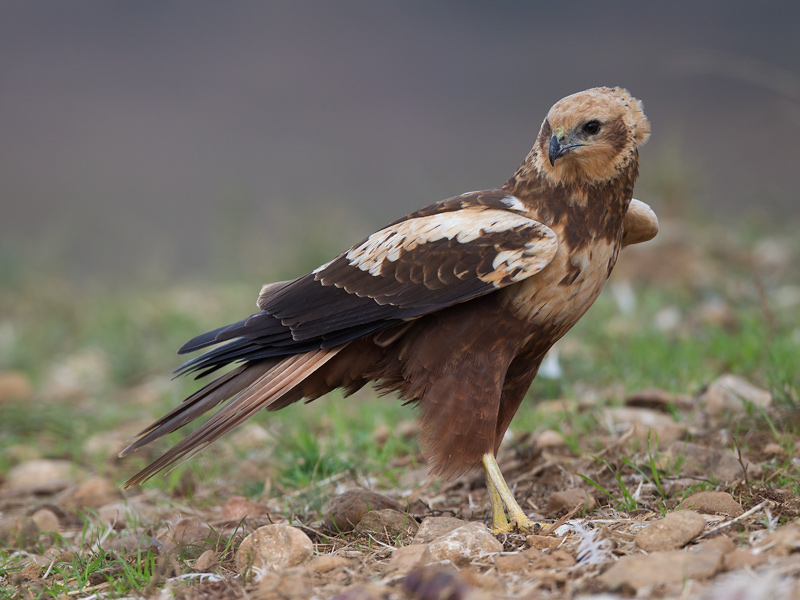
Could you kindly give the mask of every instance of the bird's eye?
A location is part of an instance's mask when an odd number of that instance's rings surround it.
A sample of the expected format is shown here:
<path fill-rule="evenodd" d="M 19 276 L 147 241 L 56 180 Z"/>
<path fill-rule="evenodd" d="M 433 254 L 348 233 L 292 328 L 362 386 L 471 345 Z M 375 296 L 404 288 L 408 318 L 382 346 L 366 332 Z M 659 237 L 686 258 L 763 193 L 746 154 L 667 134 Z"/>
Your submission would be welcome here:
<path fill-rule="evenodd" d="M 593 120 L 588 122 L 583 126 L 583 130 L 586 134 L 593 135 L 597 134 L 600 129 L 600 122 L 596 120 Z"/>

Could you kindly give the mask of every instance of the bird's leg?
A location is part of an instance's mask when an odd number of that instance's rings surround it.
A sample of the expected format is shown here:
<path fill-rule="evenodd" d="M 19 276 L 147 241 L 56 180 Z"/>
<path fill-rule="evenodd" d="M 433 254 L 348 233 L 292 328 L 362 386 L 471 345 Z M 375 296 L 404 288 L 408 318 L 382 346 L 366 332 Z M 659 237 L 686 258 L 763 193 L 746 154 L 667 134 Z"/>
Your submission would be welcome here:
<path fill-rule="evenodd" d="M 532 521 L 524 512 L 514 498 L 512 493 L 504 479 L 499 467 L 493 454 L 488 453 L 483 455 L 482 461 L 484 468 L 493 514 L 493 532 L 498 533 L 505 533 L 515 531 L 530 533 L 536 532 L 542 528 L 542 524 Z M 504 506 L 508 513 L 511 523 L 506 519 Z"/>

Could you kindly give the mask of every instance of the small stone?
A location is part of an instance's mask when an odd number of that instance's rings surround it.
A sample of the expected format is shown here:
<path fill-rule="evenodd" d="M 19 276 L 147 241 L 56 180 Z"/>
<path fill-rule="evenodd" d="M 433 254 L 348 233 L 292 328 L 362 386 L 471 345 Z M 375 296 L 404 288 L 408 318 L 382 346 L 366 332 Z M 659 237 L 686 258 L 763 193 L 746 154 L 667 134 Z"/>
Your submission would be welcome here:
<path fill-rule="evenodd" d="M 71 496 L 72 504 L 78 508 L 96 508 L 113 502 L 121 499 L 121 494 L 117 486 L 105 478 L 99 477 L 92 477 L 82 482 Z"/>
<path fill-rule="evenodd" d="M 323 510 L 324 518 L 326 526 L 333 531 L 344 532 L 351 532 L 369 510 L 379 510 L 387 508 L 402 511 L 402 506 L 397 501 L 372 491 L 363 489 L 351 489 L 334 498 Z"/>
<path fill-rule="evenodd" d="M 229 437 L 228 442 L 233 448 L 242 451 L 262 450 L 275 443 L 274 436 L 261 426 L 255 423 L 246 423 L 235 430 Z"/>
<path fill-rule="evenodd" d="M 690 396 L 674 394 L 665 390 L 657 389 L 645 389 L 631 394 L 625 398 L 625 404 L 630 407 L 653 409 L 666 412 L 669 406 L 673 405 L 680 409 L 688 410 L 695 404 Z"/>
<path fill-rule="evenodd" d="M 611 591 L 619 589 L 637 591 L 650 586 L 672 583 L 682 583 L 689 579 L 709 578 L 721 567 L 722 557 L 720 552 L 694 553 L 677 550 L 646 555 L 624 555 L 597 579 Z"/>
<path fill-rule="evenodd" d="M 515 553 L 513 554 L 502 554 L 495 557 L 495 567 L 499 573 L 524 572 L 528 570 L 530 565 L 530 562 L 527 557 L 519 553 Z"/>
<path fill-rule="evenodd" d="M 556 548 L 561 544 L 563 540 L 559 538 L 551 536 L 535 535 L 530 535 L 526 537 L 527 544 L 532 548 L 543 550 Z"/>
<path fill-rule="evenodd" d="M 764 454 L 772 456 L 780 456 L 784 454 L 784 450 L 779 444 L 772 442 L 765 445 L 762 450 Z"/>
<path fill-rule="evenodd" d="M 366 514 L 356 526 L 355 530 L 362 533 L 371 532 L 393 537 L 402 535 L 412 537 L 420 527 L 414 518 L 407 514 L 393 509 L 383 509 L 379 510 L 372 510 Z"/>
<path fill-rule="evenodd" d="M 650 524 L 636 533 L 634 539 L 637 546 L 649 552 L 677 549 L 685 545 L 705 530 L 706 522 L 703 516 L 688 509 L 669 513 L 663 518 Z"/>
<path fill-rule="evenodd" d="M 727 374 L 721 376 L 712 382 L 708 387 L 702 398 L 705 402 L 707 412 L 712 416 L 718 417 L 727 412 L 740 412 L 746 404 L 754 404 L 762 408 L 770 406 L 772 398 L 770 392 L 756 386 L 736 375 Z"/>
<path fill-rule="evenodd" d="M 395 434 L 402 439 L 411 439 L 419 435 L 419 423 L 415 420 L 404 420 L 399 422 L 395 428 Z"/>
<path fill-rule="evenodd" d="M 39 529 L 37 524 L 33 518 L 29 517 L 15 516 L 0 518 L 0 542 L 4 542 L 5 547 L 20 547 L 24 548 L 35 543 L 38 539 Z"/>
<path fill-rule="evenodd" d="M 766 562 L 768 557 L 765 553 L 758 554 L 754 554 L 747 550 L 743 549 L 737 549 L 725 555 L 723 561 L 723 568 L 727 571 L 737 571 L 746 568 L 755 568 Z"/>
<path fill-rule="evenodd" d="M 643 446 L 649 437 L 653 444 L 657 438 L 661 445 L 673 442 L 681 438 L 687 432 L 684 424 L 675 422 L 671 416 L 663 412 L 651 409 L 627 407 L 611 407 L 604 410 L 605 417 L 610 423 L 623 425 L 623 429 L 633 426 L 633 435 Z"/>
<path fill-rule="evenodd" d="M 52 511 L 46 508 L 42 508 L 33 513 L 32 517 L 31 517 L 38 527 L 39 531 L 48 532 L 58 532 L 60 529 L 60 522 L 58 516 Z"/>
<path fill-rule="evenodd" d="M 214 550 L 205 550 L 196 560 L 194 566 L 195 571 L 210 573 L 215 571 L 219 566 L 219 558 Z"/>
<path fill-rule="evenodd" d="M 535 439 L 535 444 L 538 449 L 550 449 L 563 447 L 566 445 L 562 434 L 554 430 L 549 429 L 538 434 Z"/>
<path fill-rule="evenodd" d="M 428 543 L 458 528 L 468 524 L 468 522 L 454 517 L 443 516 L 441 517 L 426 517 L 422 522 L 413 540 L 413 544 L 421 544 Z"/>
<path fill-rule="evenodd" d="M 737 455 L 730 451 L 722 449 L 711 448 L 688 442 L 673 442 L 668 448 L 667 451 L 656 459 L 656 463 L 659 468 L 670 468 L 679 461 L 681 474 L 685 477 L 696 476 L 713 479 L 720 482 L 730 483 L 744 478 L 744 473 L 738 459 Z M 748 474 L 753 477 L 760 469 L 755 465 L 747 462 Z"/>
<path fill-rule="evenodd" d="M 126 501 L 116 501 L 102 506 L 97 509 L 97 515 L 99 520 L 107 524 L 113 524 L 115 528 L 122 529 L 127 525 L 127 521 L 130 516 L 136 520 L 154 516 L 156 510 L 155 506 L 138 498 L 134 498 Z"/>
<path fill-rule="evenodd" d="M 700 513 L 709 514 L 723 515 L 731 517 L 739 517 L 744 511 L 741 505 L 735 501 L 731 494 L 724 492 L 720 492 L 704 491 L 690 496 L 684 499 L 678 507 L 678 510 L 688 508 Z"/>
<path fill-rule="evenodd" d="M 453 564 L 459 566 L 468 563 L 474 559 L 502 551 L 503 546 L 487 529 L 482 523 L 473 522 L 454 530 L 447 534 L 432 541 L 429 545 L 432 561 L 439 561 L 448 560 Z"/>
<path fill-rule="evenodd" d="M 548 496 L 547 510 L 550 514 L 557 514 L 563 512 L 567 512 L 577 506 L 582 505 L 586 514 L 596 507 L 597 501 L 586 490 L 579 488 L 571 488 L 553 493 Z"/>
<path fill-rule="evenodd" d="M 301 565 L 307 562 L 313 554 L 314 545 L 307 535 L 297 528 L 282 524 L 270 524 L 259 528 L 249 535 L 243 540 L 236 553 L 235 560 L 236 568 L 240 574 L 249 569 L 274 570 L 280 570 Z"/>
<path fill-rule="evenodd" d="M 337 569 L 350 567 L 352 564 L 351 560 L 341 556 L 333 555 L 321 555 L 315 557 L 309 562 L 308 567 L 309 572 L 313 573 L 322 574 L 328 573 Z"/>
<path fill-rule="evenodd" d="M 306 600 L 312 597 L 313 590 L 309 574 L 305 567 L 284 568 L 281 572 L 269 571 L 258 574 L 258 592 L 257 597 L 266 599 L 285 600 Z"/>
<path fill-rule="evenodd" d="M 389 562 L 389 568 L 393 571 L 403 573 L 410 572 L 414 567 L 423 566 L 431 562 L 431 557 L 428 544 L 414 544 L 401 547 L 394 551 Z"/>
<path fill-rule="evenodd" d="M 408 575 L 402 583 L 402 587 L 406 597 L 424 599 L 459 599 L 467 598 L 470 591 L 470 587 L 459 572 L 450 565 L 432 565 L 417 568 Z"/>
<path fill-rule="evenodd" d="M 164 546 L 166 551 L 170 551 L 177 547 L 192 545 L 203 547 L 211 544 L 215 535 L 209 525 L 199 519 L 193 518 L 183 518 L 176 522 L 163 537 Z"/>
<path fill-rule="evenodd" d="M 5 485 L 7 489 L 19 492 L 47 494 L 61 491 L 73 483 L 80 475 L 79 469 L 70 461 L 55 459 L 36 459 L 23 462 L 15 466 L 9 471 Z"/>
<path fill-rule="evenodd" d="M 794 522 L 779 528 L 774 532 L 766 536 L 761 542 L 759 548 L 765 549 L 770 547 L 770 553 L 774 556 L 786 556 L 796 552 L 800 546 L 800 523 Z"/>
<path fill-rule="evenodd" d="M 29 400 L 33 397 L 34 390 L 29 378 L 21 371 L 0 371 L 0 405 L 12 401 L 24 401 Z"/>
<path fill-rule="evenodd" d="M 385 424 L 380 424 L 372 431 L 371 436 L 372 441 L 379 447 L 383 447 L 391 436 L 392 432 L 389 426 Z"/>
<path fill-rule="evenodd" d="M 248 516 L 253 517 L 268 514 L 268 507 L 262 503 L 240 496 L 235 496 L 230 497 L 222 508 L 222 512 L 221 516 L 223 520 L 232 521 L 239 521 Z"/>

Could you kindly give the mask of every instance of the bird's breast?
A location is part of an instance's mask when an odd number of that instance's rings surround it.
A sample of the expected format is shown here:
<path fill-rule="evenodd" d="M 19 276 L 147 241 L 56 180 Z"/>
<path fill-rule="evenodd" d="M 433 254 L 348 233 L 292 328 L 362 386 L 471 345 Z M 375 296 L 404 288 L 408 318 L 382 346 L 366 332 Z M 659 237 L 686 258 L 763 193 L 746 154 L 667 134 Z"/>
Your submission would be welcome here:
<path fill-rule="evenodd" d="M 553 332 L 556 340 L 578 321 L 600 294 L 616 261 L 620 246 L 619 239 L 598 239 L 571 249 L 565 244 L 561 246 L 550 264 L 536 275 L 506 289 L 501 301 L 508 306 L 517 317 L 531 323 L 534 334 L 543 329 Z"/>

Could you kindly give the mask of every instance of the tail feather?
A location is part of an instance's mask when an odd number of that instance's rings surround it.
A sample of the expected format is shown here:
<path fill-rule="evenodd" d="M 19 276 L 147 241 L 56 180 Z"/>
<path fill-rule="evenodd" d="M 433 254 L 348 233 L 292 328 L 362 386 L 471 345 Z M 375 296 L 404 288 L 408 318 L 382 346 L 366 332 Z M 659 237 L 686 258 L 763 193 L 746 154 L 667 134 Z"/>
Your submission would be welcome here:
<path fill-rule="evenodd" d="M 215 387 L 216 381 L 185 401 L 182 405 L 142 432 L 142 437 L 125 449 L 121 455 L 128 454 L 152 440 L 176 429 L 227 398 L 231 390 L 235 397 L 221 408 L 199 428 L 174 446 L 163 455 L 128 480 L 123 487 L 128 488 L 146 481 L 159 472 L 190 458 L 262 409 L 271 409 L 276 403 L 280 408 L 302 398 L 301 384 L 337 354 L 344 346 L 329 349 L 313 351 L 288 357 L 278 362 L 248 364 L 222 377 L 223 381 Z M 184 406 L 191 400 L 190 405 Z"/>

